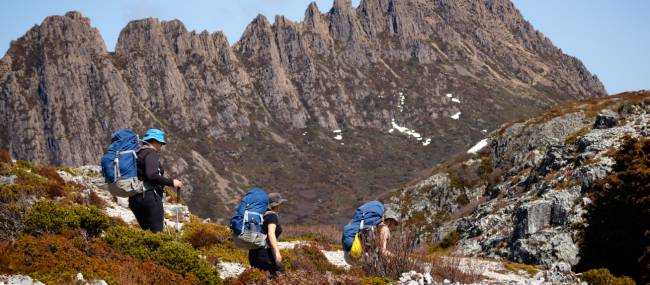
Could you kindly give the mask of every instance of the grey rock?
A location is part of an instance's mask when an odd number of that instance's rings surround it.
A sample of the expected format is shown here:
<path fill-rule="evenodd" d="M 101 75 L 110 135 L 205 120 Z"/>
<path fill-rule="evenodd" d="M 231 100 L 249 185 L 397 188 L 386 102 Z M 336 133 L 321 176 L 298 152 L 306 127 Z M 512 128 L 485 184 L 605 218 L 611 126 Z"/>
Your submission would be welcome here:
<path fill-rule="evenodd" d="M 595 129 L 605 129 L 615 127 L 617 124 L 619 119 L 619 115 L 616 113 L 610 110 L 605 110 L 597 115 L 596 120 L 593 127 Z"/>
<path fill-rule="evenodd" d="M 551 223 L 552 202 L 545 200 L 537 200 L 525 204 L 519 207 L 516 211 L 513 218 L 514 226 L 513 239 L 519 239 L 531 234 L 538 232 Z"/>
<path fill-rule="evenodd" d="M 560 262 L 552 264 L 551 269 L 552 270 L 563 273 L 568 273 L 572 272 L 571 269 L 571 265 L 565 262 Z"/>
<path fill-rule="evenodd" d="M 0 275 L 0 283 L 2 283 L 10 285 L 43 285 L 45 284 L 37 280 L 33 279 L 29 276 L 23 275 Z"/>
<path fill-rule="evenodd" d="M 598 163 L 585 165 L 577 169 L 575 175 L 576 180 L 581 184 L 583 191 L 587 190 L 592 186 L 593 182 L 606 176 L 610 173 L 615 162 L 610 158 L 606 157 L 599 159 Z"/>
<path fill-rule="evenodd" d="M 548 268 L 558 262 L 563 262 L 574 265 L 579 261 L 578 254 L 579 248 L 568 233 L 555 233 L 551 231 L 543 231 L 526 238 L 517 240 L 512 246 L 511 253 L 511 258 L 516 261 L 529 264 L 541 264 Z"/>
<path fill-rule="evenodd" d="M 0 186 L 3 185 L 7 185 L 14 184 L 17 177 L 16 175 L 12 175 L 8 176 L 0 176 Z"/>
<path fill-rule="evenodd" d="M 560 226 L 565 225 L 569 223 L 569 217 L 575 201 L 579 194 L 574 191 L 569 190 L 559 191 L 560 192 L 555 191 L 548 193 L 543 198 L 552 202 L 551 215 L 551 224 Z"/>
<path fill-rule="evenodd" d="M 567 149 L 563 146 L 549 146 L 541 163 L 539 167 L 540 175 L 544 176 L 552 171 L 558 170 L 564 166 L 573 162 L 574 158 L 566 153 Z"/>

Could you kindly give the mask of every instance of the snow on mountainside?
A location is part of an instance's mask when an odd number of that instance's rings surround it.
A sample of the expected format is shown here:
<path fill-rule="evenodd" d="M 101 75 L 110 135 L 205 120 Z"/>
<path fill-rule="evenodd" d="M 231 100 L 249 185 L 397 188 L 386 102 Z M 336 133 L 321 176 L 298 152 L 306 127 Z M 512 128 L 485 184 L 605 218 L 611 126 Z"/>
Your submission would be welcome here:
<path fill-rule="evenodd" d="M 592 185 L 612 173 L 615 162 L 613 156 L 627 138 L 650 138 L 650 91 L 639 91 L 599 99 L 579 101 L 555 108 L 539 116 L 505 125 L 490 134 L 464 155 L 436 166 L 432 176 L 390 194 L 388 201 L 401 205 L 403 214 L 409 224 L 416 228 L 425 244 L 455 237 L 455 254 L 541 265 L 546 268 L 570 268 L 580 261 L 580 246 L 579 229 L 584 228 L 586 207 L 591 203 Z"/>

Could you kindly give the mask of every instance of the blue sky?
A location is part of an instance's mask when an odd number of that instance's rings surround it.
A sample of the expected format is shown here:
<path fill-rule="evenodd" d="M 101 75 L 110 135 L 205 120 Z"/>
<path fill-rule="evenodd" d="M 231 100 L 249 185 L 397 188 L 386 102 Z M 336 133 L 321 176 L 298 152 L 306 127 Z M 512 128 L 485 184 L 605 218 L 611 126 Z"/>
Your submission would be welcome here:
<path fill-rule="evenodd" d="M 650 89 L 650 25 L 648 21 L 650 14 L 650 0 L 625 0 L 621 1 L 603 0 L 512 0 L 529 21 L 566 53 L 577 57 L 585 63 L 591 72 L 599 76 L 610 94 L 631 90 Z M 236 1 L 216 0 L 206 1 L 190 0 L 179 1 L 161 0 L 116 0 L 112 1 L 86 0 L 23 0 L 3 2 L 0 12 L 0 54 L 4 55 L 11 40 L 18 38 L 34 25 L 40 24 L 47 15 L 60 15 L 75 9 L 91 19 L 92 25 L 99 29 L 109 50 L 113 50 L 120 31 L 129 20 L 150 17 L 156 17 L 164 20 L 179 19 L 191 30 L 224 31 L 232 44 L 238 39 L 248 23 L 258 14 L 264 14 L 272 21 L 275 14 L 284 15 L 293 20 L 301 20 L 310 0 L 242 0 Z M 332 4 L 332 0 L 315 0 L 322 12 L 328 11 Z M 360 0 L 353 0 L 356 6 Z"/>

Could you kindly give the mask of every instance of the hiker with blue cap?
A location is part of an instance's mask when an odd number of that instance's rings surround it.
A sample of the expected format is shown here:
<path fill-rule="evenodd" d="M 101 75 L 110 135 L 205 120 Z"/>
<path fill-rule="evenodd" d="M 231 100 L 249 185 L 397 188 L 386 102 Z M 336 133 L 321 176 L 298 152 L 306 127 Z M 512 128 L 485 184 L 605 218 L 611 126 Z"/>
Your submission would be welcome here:
<path fill-rule="evenodd" d="M 144 184 L 144 193 L 129 197 L 129 207 L 133 212 L 138 222 L 142 229 L 152 231 L 153 233 L 162 231 L 164 218 L 163 199 L 163 189 L 165 185 L 179 189 L 184 186 L 180 180 L 167 178 L 164 175 L 164 169 L 160 161 L 160 151 L 162 147 L 167 144 L 164 132 L 158 129 L 148 129 L 143 139 L 143 145 L 137 152 L 137 173 L 138 177 Z"/>

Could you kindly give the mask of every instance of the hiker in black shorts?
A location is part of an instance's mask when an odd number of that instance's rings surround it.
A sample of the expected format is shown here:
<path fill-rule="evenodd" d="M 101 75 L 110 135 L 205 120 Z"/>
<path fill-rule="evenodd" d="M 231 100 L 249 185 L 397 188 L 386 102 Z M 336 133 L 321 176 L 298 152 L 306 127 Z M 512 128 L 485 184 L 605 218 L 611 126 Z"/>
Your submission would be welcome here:
<path fill-rule="evenodd" d="M 149 129 L 143 139 L 143 146 L 138 150 L 137 157 L 137 168 L 138 178 L 144 182 L 145 190 L 142 194 L 139 194 L 129 197 L 129 207 L 134 214 L 141 228 L 145 230 L 149 230 L 155 233 L 162 231 L 163 227 L 164 214 L 163 205 L 163 186 L 171 186 L 177 188 L 181 188 L 184 184 L 179 180 L 175 179 L 171 179 L 164 177 L 164 170 L 159 160 L 159 152 L 162 146 L 166 144 L 164 133 L 157 129 Z"/>
<path fill-rule="evenodd" d="M 282 258 L 278 244 L 278 239 L 282 232 L 282 227 L 279 221 L 278 213 L 281 205 L 285 202 L 280 193 L 269 193 L 269 208 L 264 215 L 264 221 L 262 227 L 262 233 L 267 234 L 267 246 L 251 250 L 249 252 L 248 256 L 250 265 L 253 267 L 270 272 L 273 277 L 279 272 L 284 272 L 284 267 L 282 263 Z"/>

